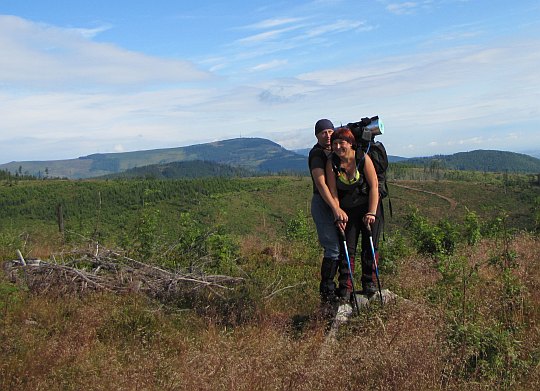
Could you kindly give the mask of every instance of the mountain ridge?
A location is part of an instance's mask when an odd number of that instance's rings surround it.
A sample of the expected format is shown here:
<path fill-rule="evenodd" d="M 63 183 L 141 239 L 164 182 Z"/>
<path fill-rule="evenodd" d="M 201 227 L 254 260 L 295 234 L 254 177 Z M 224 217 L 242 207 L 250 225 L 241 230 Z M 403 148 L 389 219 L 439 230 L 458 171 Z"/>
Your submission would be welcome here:
<path fill-rule="evenodd" d="M 208 143 L 187 146 L 125 152 L 96 153 L 72 159 L 41 161 L 24 161 L 1 164 L 0 169 L 16 174 L 28 174 L 40 177 L 53 177 L 75 179 L 81 179 L 106 176 L 145 166 L 169 164 L 175 162 L 200 161 L 217 163 L 223 165 L 245 169 L 250 172 L 267 174 L 278 173 L 295 173 L 308 174 L 307 157 L 308 149 L 291 151 L 270 140 L 261 138 L 235 138 Z M 478 150 L 467 152 L 460 152 L 450 155 L 436 155 L 428 157 L 407 158 L 389 155 L 389 162 L 417 166 L 435 165 L 439 168 L 481 171 L 540 172 L 540 159 L 528 155 L 505 151 L 487 150 Z M 214 172 L 224 172 L 223 168 Z"/>
<path fill-rule="evenodd" d="M 398 163 L 399 164 L 418 166 L 425 166 L 427 165 L 443 169 L 448 169 L 470 171 L 503 172 L 540 173 L 540 159 L 534 157 L 526 154 L 504 151 L 479 149 L 467 152 L 459 152 L 449 155 L 436 155 L 425 157 L 410 158 Z"/>
<path fill-rule="evenodd" d="M 274 142 L 263 138 L 236 138 L 207 143 L 187 146 L 137 151 L 108 153 L 97 153 L 70 159 L 43 161 L 24 161 L 7 163 L 0 165 L 0 169 L 9 171 L 14 174 L 18 172 L 43 177 L 65 177 L 71 179 L 82 179 L 107 175 L 122 172 L 133 168 L 155 164 L 163 164 L 181 161 L 188 161 L 199 160 L 216 162 L 222 164 L 241 167 L 250 170 L 267 173 L 288 171 L 293 172 L 307 172 L 307 163 L 304 157 L 286 149 Z"/>

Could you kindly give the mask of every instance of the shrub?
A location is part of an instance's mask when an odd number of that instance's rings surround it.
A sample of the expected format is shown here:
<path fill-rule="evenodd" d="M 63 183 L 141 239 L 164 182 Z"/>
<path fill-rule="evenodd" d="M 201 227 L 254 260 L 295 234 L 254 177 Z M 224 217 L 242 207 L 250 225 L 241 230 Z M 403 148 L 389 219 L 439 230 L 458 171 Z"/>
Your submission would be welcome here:
<path fill-rule="evenodd" d="M 418 252 L 435 256 L 452 254 L 458 241 L 459 233 L 456 225 L 447 219 L 443 219 L 435 226 L 429 223 L 426 217 L 420 215 L 417 208 L 406 216 L 408 227 L 415 243 Z"/>
<path fill-rule="evenodd" d="M 379 247 L 380 261 L 380 268 L 382 273 L 389 274 L 394 274 L 398 272 L 399 261 L 403 258 L 410 256 L 414 250 L 408 243 L 408 241 L 404 235 L 399 230 L 395 230 L 391 235 L 387 235 L 380 243 Z"/>
<path fill-rule="evenodd" d="M 298 210 L 295 216 L 288 221 L 286 228 L 286 236 L 289 240 L 293 240 L 298 241 L 305 243 L 309 243 L 313 238 L 314 233 L 309 227 L 308 218 L 302 210 Z"/>
<path fill-rule="evenodd" d="M 465 236 L 468 245 L 474 245 L 480 240 L 481 236 L 481 226 L 479 221 L 478 216 L 474 211 L 469 211 L 467 208 L 464 222 Z"/>

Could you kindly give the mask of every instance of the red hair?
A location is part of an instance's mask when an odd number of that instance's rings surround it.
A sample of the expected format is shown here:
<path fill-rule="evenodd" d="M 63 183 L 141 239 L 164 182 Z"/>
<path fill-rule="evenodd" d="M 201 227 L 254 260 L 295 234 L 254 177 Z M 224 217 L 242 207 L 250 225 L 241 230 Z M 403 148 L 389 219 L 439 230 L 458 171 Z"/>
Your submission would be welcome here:
<path fill-rule="evenodd" d="M 357 144 L 355 138 L 353 134 L 349 128 L 345 127 L 341 127 L 336 129 L 333 133 L 331 137 L 331 143 L 338 139 L 343 140 L 348 142 L 352 145 L 355 150 L 357 146 Z"/>

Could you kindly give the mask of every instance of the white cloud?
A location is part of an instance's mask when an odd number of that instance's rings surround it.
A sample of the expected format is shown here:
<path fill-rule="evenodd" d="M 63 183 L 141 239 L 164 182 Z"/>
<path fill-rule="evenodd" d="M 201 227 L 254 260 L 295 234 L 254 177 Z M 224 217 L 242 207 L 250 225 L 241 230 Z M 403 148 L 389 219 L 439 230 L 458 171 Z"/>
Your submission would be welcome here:
<path fill-rule="evenodd" d="M 263 29 L 272 28 L 283 25 L 295 23 L 303 20 L 306 18 L 271 18 L 273 19 L 268 19 L 246 26 L 245 27 L 245 28 L 254 29 Z"/>
<path fill-rule="evenodd" d="M 374 28 L 363 21 L 341 19 L 321 24 L 314 16 L 304 18 L 290 18 L 272 19 L 250 25 L 250 27 L 272 27 L 272 29 L 237 39 L 227 47 L 232 52 L 228 57 L 229 63 L 239 63 L 251 59 L 262 58 L 264 62 L 267 56 L 282 52 L 292 59 L 299 56 L 302 61 L 302 54 L 317 52 L 322 45 L 330 46 L 333 39 L 339 34 L 362 31 L 368 31 Z"/>
<path fill-rule="evenodd" d="M 10 54 L 2 57 L 0 61 L 0 81 L 6 85 L 15 85 L 40 88 L 45 87 L 60 89 L 73 86 L 87 86 L 98 87 L 163 82 L 174 83 L 205 79 L 209 77 L 208 73 L 197 69 L 194 65 L 186 61 L 155 58 L 139 53 L 126 50 L 110 44 L 97 43 L 85 38 L 80 29 L 64 29 L 31 22 L 17 17 L 0 15 L 0 52 Z"/>
<path fill-rule="evenodd" d="M 287 28 L 277 29 L 260 33 L 243 38 L 237 40 L 236 43 L 243 45 L 250 45 L 259 44 L 263 42 L 279 39 L 277 38 L 281 37 L 285 33 L 290 31 L 297 30 L 301 26 L 292 26 Z"/>
<path fill-rule="evenodd" d="M 80 35 L 84 38 L 89 39 L 93 38 L 99 34 L 112 28 L 112 26 L 110 25 L 104 25 L 92 29 L 84 28 L 80 28 L 66 29 L 66 31 L 73 31 Z"/>
<path fill-rule="evenodd" d="M 207 83 L 209 74 L 199 70 L 190 62 L 153 57 L 87 39 L 100 32 L 58 28 L 29 22 L 21 18 L 0 16 L 0 51 L 11 55 L 0 57 L 0 119 L 0 163 L 10 160 L 30 160 L 30 156 L 53 159 L 74 157 L 93 153 L 171 147 L 242 136 L 269 138 L 290 149 L 309 147 L 314 143 L 313 125 L 318 118 L 327 117 L 338 123 L 347 123 L 368 115 L 380 115 L 387 127 L 382 139 L 392 155 L 413 156 L 456 151 L 457 147 L 540 145 L 538 128 L 540 88 L 537 66 L 540 61 L 540 41 L 536 39 L 504 41 L 498 38 L 492 42 L 451 48 L 436 44 L 450 37 L 441 33 L 416 43 L 423 53 L 410 50 L 407 55 L 387 55 L 382 52 L 355 60 L 335 62 L 324 69 L 307 55 L 338 41 L 340 33 L 368 28 L 364 22 L 341 19 L 320 27 L 310 23 L 310 18 L 268 18 L 251 27 L 270 30 L 267 35 L 255 34 L 213 52 L 204 65 L 224 75 Z M 304 61 L 302 69 L 314 70 L 293 73 L 298 61 Z M 458 37 L 460 29 L 451 29 L 454 38 Z M 267 78 L 285 70 L 281 77 Z"/>
<path fill-rule="evenodd" d="M 251 68 L 250 70 L 255 72 L 259 71 L 263 71 L 276 68 L 281 67 L 287 64 L 289 62 L 286 60 L 274 60 L 267 63 L 261 64 L 259 64 Z"/>
<path fill-rule="evenodd" d="M 419 3 L 415 2 L 404 2 L 402 3 L 392 3 L 387 5 L 386 9 L 390 12 L 398 15 L 409 14 L 413 12 L 419 5 Z"/>
<path fill-rule="evenodd" d="M 365 31 L 372 29 L 372 27 L 366 25 L 366 22 L 362 21 L 338 20 L 332 23 L 316 26 L 309 28 L 306 33 L 304 37 L 313 37 L 330 34 L 336 33 L 340 33 L 359 29 Z"/>

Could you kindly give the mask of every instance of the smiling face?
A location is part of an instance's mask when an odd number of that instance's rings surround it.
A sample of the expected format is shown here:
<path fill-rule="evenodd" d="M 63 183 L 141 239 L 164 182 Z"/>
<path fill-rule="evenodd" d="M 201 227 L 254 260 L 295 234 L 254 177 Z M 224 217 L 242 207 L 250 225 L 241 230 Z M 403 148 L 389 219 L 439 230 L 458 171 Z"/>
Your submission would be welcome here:
<path fill-rule="evenodd" d="M 339 128 L 333 133 L 331 142 L 332 144 L 332 149 L 340 158 L 344 159 L 355 155 L 356 142 L 352 133 L 349 128 Z"/>
<path fill-rule="evenodd" d="M 332 143 L 332 150 L 340 157 L 345 157 L 349 156 L 350 153 L 354 154 L 354 151 L 351 143 L 345 140 L 341 139 L 335 139 Z"/>

